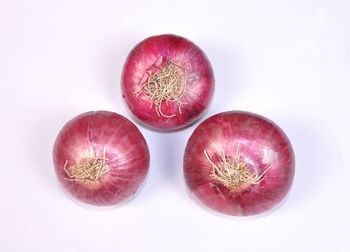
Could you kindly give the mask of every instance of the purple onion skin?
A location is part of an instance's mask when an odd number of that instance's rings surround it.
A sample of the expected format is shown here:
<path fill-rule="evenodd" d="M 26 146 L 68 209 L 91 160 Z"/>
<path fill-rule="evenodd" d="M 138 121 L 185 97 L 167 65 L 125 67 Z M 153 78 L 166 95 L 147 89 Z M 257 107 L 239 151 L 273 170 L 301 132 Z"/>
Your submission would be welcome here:
<path fill-rule="evenodd" d="M 234 216 L 246 216 L 260 214 L 270 209 L 280 202 L 286 195 L 292 184 L 294 176 L 295 164 L 293 149 L 287 137 L 279 127 L 271 121 L 259 115 L 247 112 L 237 111 L 231 111 L 214 115 L 206 120 L 197 127 L 189 139 L 185 152 L 184 159 L 184 174 L 187 185 L 191 193 L 201 202 L 206 206 L 212 209 L 222 213 Z M 251 184 L 232 190 L 226 187 L 220 182 L 210 177 L 212 167 L 208 160 L 204 154 L 205 149 L 209 156 L 214 156 L 223 150 L 227 156 L 234 158 L 238 145 L 239 147 L 239 154 L 245 162 L 250 168 L 251 172 L 258 172 L 259 175 L 269 167 L 265 178 L 258 184 Z"/>
<path fill-rule="evenodd" d="M 214 93 L 214 74 L 210 62 L 202 50 L 192 42 L 182 37 L 168 34 L 150 37 L 142 41 L 133 48 L 128 57 L 124 65 L 121 81 L 122 96 L 129 110 L 138 121 L 150 128 L 161 131 L 171 131 L 181 129 L 191 125 L 199 120 L 206 112 Z M 144 94 L 137 96 L 134 94 L 141 90 L 141 86 L 147 78 L 145 78 L 150 69 L 161 68 L 163 63 L 170 60 L 175 62 L 183 67 L 187 73 L 187 82 L 185 91 L 180 100 L 184 103 L 181 107 L 181 113 L 179 113 L 179 105 L 175 102 L 162 103 L 161 108 L 162 112 L 166 115 L 177 115 L 170 118 L 168 117 L 159 116 L 151 99 Z"/>
<path fill-rule="evenodd" d="M 56 139 L 53 150 L 53 160 L 57 178 L 64 189 L 75 198 L 80 201 L 89 204 L 99 206 L 108 206 L 115 205 L 124 201 L 134 195 L 144 180 L 147 174 L 149 166 L 149 152 L 145 139 L 135 125 L 123 116 L 115 113 L 104 111 L 84 113 L 70 120 L 60 131 Z M 97 181 L 92 182 L 80 181 L 70 181 L 71 178 L 64 169 L 66 161 L 68 167 L 80 162 L 85 159 L 90 157 L 94 151 L 97 156 L 102 156 L 105 149 L 106 164 L 110 170 Z"/>

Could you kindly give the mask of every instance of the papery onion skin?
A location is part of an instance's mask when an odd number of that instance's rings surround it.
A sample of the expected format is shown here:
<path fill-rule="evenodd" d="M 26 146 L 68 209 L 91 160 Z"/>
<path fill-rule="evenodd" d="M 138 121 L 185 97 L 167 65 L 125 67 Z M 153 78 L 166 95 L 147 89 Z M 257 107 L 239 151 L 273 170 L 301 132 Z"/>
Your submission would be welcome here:
<path fill-rule="evenodd" d="M 157 130 L 164 131 L 177 130 L 189 126 L 199 120 L 205 113 L 211 101 L 214 91 L 214 74 L 210 62 L 202 50 L 193 43 L 185 38 L 179 36 L 167 34 L 147 38 L 135 46 L 128 56 L 124 66 L 121 80 L 122 96 L 129 110 L 136 118 L 140 122 L 146 126 Z M 165 115 L 177 115 L 170 118 L 157 115 L 155 107 L 150 98 L 143 94 L 139 96 L 135 95 L 140 89 L 144 75 L 161 56 L 180 65 L 186 69 L 187 75 L 187 82 L 185 92 L 180 100 L 184 103 L 181 107 L 181 113 L 179 113 L 179 105 L 175 102 L 161 103 L 161 109 Z"/>
<path fill-rule="evenodd" d="M 242 216 L 255 215 L 267 211 L 277 204 L 285 197 L 291 186 L 294 177 L 295 165 L 294 155 L 292 147 L 287 137 L 279 127 L 271 121 L 259 115 L 248 112 L 238 111 L 231 111 L 214 115 L 206 120 L 197 127 L 191 136 L 186 147 L 184 158 L 184 174 L 186 182 L 190 192 L 202 203 L 207 207 L 222 213 L 235 216 Z M 261 174 L 267 167 L 266 177 L 258 184 L 250 184 L 236 190 L 230 190 L 220 182 L 210 177 L 212 167 L 203 153 L 204 149 L 212 157 L 221 150 L 233 158 L 239 145 L 239 153 L 252 170 Z"/>
<path fill-rule="evenodd" d="M 56 139 L 53 150 L 53 160 L 56 173 L 58 180 L 65 190 L 75 198 L 85 203 L 98 206 L 111 206 L 122 202 L 134 195 L 144 180 L 147 174 L 149 166 L 149 153 L 147 144 L 141 133 L 134 124 L 124 117 L 116 113 L 105 111 L 98 111 L 84 113 L 70 120 L 60 131 Z M 109 167 L 109 172 L 105 174 L 98 180 L 93 182 L 71 181 L 67 173 L 64 168 L 66 162 L 68 167 L 80 162 L 85 159 L 90 158 L 93 152 L 99 157 L 103 156 L 105 150 L 106 165 Z"/>

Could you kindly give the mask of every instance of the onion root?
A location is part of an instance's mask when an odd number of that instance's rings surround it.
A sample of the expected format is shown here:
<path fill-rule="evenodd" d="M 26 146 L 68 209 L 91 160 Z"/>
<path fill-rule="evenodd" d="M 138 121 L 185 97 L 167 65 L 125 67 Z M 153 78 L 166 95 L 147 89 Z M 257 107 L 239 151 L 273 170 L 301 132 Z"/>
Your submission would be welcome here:
<path fill-rule="evenodd" d="M 149 76 L 147 82 L 143 83 L 141 87 L 140 91 L 135 92 L 136 96 L 137 97 L 143 93 L 145 93 L 147 97 L 149 97 L 151 101 L 151 109 L 154 104 L 158 116 L 161 116 L 170 118 L 176 116 L 176 114 L 166 115 L 161 111 L 161 106 L 164 100 L 167 106 L 169 102 L 173 102 L 178 103 L 178 110 L 181 115 L 181 106 L 186 103 L 181 101 L 181 97 L 182 97 L 186 89 L 187 80 L 187 76 L 186 69 L 180 65 L 171 60 L 170 59 L 170 64 L 167 64 L 160 69 L 158 73 L 147 73 Z"/>
<path fill-rule="evenodd" d="M 65 180 L 72 181 L 94 182 L 100 179 L 102 176 L 110 171 L 110 170 L 107 164 L 106 166 L 105 148 L 104 147 L 103 156 L 101 157 L 97 157 L 95 152 L 92 157 L 86 159 L 81 162 L 69 167 L 68 170 L 66 167 L 68 163 L 67 159 L 64 166 L 64 170 L 66 173 L 70 178 L 71 179 L 64 178 Z"/>
<path fill-rule="evenodd" d="M 232 191 L 236 190 L 234 189 L 249 184 L 258 184 L 263 181 L 266 177 L 266 173 L 270 168 L 272 166 L 268 166 L 260 175 L 256 172 L 252 174 L 247 166 L 244 162 L 239 159 L 239 146 L 238 144 L 234 159 L 227 157 L 223 150 L 220 154 L 220 165 L 216 165 L 210 158 L 206 150 L 204 150 L 204 154 L 210 163 L 212 167 L 210 178 L 220 182 L 227 188 Z"/>

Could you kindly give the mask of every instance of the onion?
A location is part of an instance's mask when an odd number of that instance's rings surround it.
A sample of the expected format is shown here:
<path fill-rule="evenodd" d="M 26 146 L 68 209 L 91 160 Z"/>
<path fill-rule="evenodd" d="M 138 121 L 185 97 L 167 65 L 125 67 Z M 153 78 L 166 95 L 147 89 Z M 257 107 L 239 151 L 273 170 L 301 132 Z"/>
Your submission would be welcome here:
<path fill-rule="evenodd" d="M 214 90 L 214 80 L 213 71 L 210 63 L 201 49 L 193 43 L 185 38 L 173 35 L 160 35 L 145 39 L 137 45 L 130 53 L 124 65 L 121 83 L 123 98 L 132 114 L 142 123 L 151 128 L 159 130 L 174 130 L 183 128 L 192 124 L 199 120 L 204 114 L 212 98 Z"/>
<path fill-rule="evenodd" d="M 147 145 L 143 136 L 134 124 L 119 114 L 105 111 L 99 111 L 84 113 L 70 120 L 61 130 L 56 139 L 53 150 L 53 157 L 54 165 L 57 177 L 63 188 L 75 198 L 85 203 L 99 206 L 103 205 L 107 206 L 117 204 L 131 197 L 137 190 L 144 180 L 147 174 L 149 165 L 149 153 Z"/>
<path fill-rule="evenodd" d="M 248 112 L 232 111 L 218 114 L 207 119 L 197 127 L 189 139 L 184 156 L 184 172 L 186 183 L 192 195 L 207 207 L 229 215 L 240 216 L 255 215 L 270 209 L 284 198 L 292 185 L 295 163 L 292 147 L 287 137 L 277 125 L 264 117 Z"/>

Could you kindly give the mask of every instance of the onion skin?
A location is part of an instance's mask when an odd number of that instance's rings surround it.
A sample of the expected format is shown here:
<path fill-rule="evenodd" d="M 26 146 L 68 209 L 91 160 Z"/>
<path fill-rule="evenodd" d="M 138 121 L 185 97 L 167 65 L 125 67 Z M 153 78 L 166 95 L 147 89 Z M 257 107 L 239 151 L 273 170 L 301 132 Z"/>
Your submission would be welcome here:
<path fill-rule="evenodd" d="M 206 120 L 197 127 L 191 136 L 186 147 L 184 158 L 184 174 L 187 185 L 191 193 L 201 202 L 206 206 L 212 209 L 225 214 L 236 216 L 242 216 L 255 215 L 267 211 L 277 204 L 285 197 L 291 186 L 294 178 L 295 165 L 294 154 L 290 143 L 287 137 L 279 127 L 271 121 L 259 115 L 247 112 L 235 111 L 231 111 L 214 115 Z M 239 145 L 239 154 L 252 169 L 260 174 L 268 167 L 265 178 L 258 184 L 249 184 L 235 190 L 231 190 L 226 187 L 220 182 L 210 177 L 212 167 L 203 153 L 205 149 L 209 155 L 214 156 L 218 151 L 222 151 L 233 158 Z"/>
<path fill-rule="evenodd" d="M 124 66 L 121 80 L 122 96 L 128 108 L 138 121 L 150 128 L 163 131 L 177 130 L 189 126 L 199 120 L 205 113 L 211 101 L 214 91 L 214 77 L 211 65 L 204 53 L 200 48 L 190 41 L 182 37 L 168 34 L 164 35 L 155 36 L 145 39 L 135 46 L 128 56 Z M 181 107 L 182 113 L 179 113 L 179 107 L 176 102 L 161 103 L 161 109 L 165 115 L 177 115 L 170 118 L 158 115 L 150 98 L 145 95 L 136 96 L 135 93 L 139 91 L 145 74 L 160 57 L 172 60 L 186 69 L 187 75 L 187 83 L 185 91 L 180 100 L 185 103 Z"/>
<path fill-rule="evenodd" d="M 63 188 L 76 199 L 85 203 L 98 206 L 108 206 L 117 204 L 129 198 L 136 193 L 137 190 L 144 180 L 147 174 L 149 166 L 149 152 L 145 139 L 135 125 L 123 116 L 115 113 L 104 111 L 84 113 L 70 120 L 61 130 L 56 139 L 53 150 L 53 160 L 56 174 L 59 181 Z M 67 167 L 74 165 L 91 156 L 94 151 L 97 156 L 103 156 L 104 149 L 105 151 L 106 164 L 110 170 L 97 181 L 69 181 L 70 178 L 64 168 L 65 164 L 68 160 Z"/>

